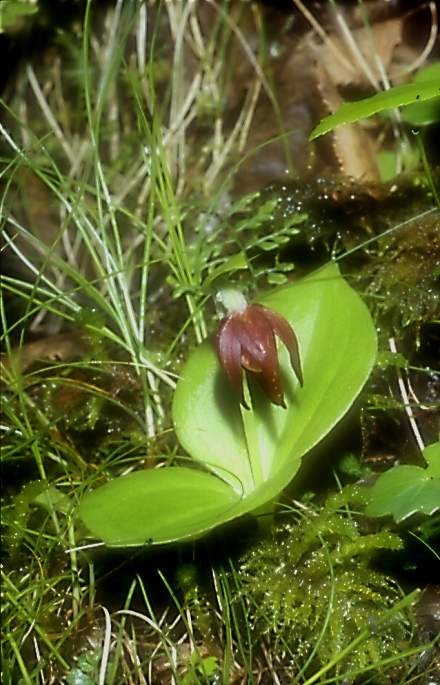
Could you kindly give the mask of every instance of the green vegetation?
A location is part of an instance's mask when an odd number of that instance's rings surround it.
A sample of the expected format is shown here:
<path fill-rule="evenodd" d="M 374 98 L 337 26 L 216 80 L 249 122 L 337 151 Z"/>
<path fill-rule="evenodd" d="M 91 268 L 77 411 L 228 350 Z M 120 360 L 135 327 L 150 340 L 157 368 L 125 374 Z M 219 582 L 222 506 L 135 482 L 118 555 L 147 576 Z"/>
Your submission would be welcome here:
<path fill-rule="evenodd" d="M 300 389 L 285 353 L 282 358 L 281 369 L 286 378 L 286 408 L 274 406 L 265 394 L 252 387 L 252 407 L 248 410 L 241 409 L 239 399 L 221 376 L 217 355 L 209 341 L 196 349 L 183 371 L 174 395 L 173 418 L 177 437 L 190 455 L 206 468 L 207 473 L 175 468 L 149 472 L 142 471 L 108 483 L 105 487 L 85 496 L 80 505 L 79 514 L 85 524 L 96 536 L 112 546 L 140 545 L 148 538 L 155 544 L 195 537 L 237 517 L 269 505 L 289 483 L 299 468 L 302 457 L 328 433 L 346 412 L 367 380 L 376 356 L 376 335 L 367 309 L 341 277 L 336 265 L 330 265 L 306 279 L 266 295 L 261 301 L 285 317 L 297 332 L 303 364 L 304 387 Z M 354 345 L 363 350 L 349 365 L 347 361 L 348 350 Z M 345 378 L 336 384 L 337 377 Z"/>
<path fill-rule="evenodd" d="M 400 592 L 389 577 L 371 568 L 371 563 L 379 549 L 399 550 L 404 545 L 398 535 L 385 527 L 376 533 L 364 534 L 359 533 L 359 518 L 343 508 L 349 503 L 368 502 L 370 495 L 363 487 L 347 486 L 339 493 L 329 497 L 322 508 L 295 516 L 294 523 L 284 524 L 271 532 L 270 538 L 256 542 L 240 562 L 239 569 L 243 592 L 250 601 L 251 620 L 263 633 L 272 630 L 301 673 L 307 673 L 310 665 L 317 659 L 322 674 L 344 677 L 345 682 L 353 682 L 357 673 L 374 668 L 380 672 L 382 662 L 392 655 L 402 653 L 408 645 L 411 636 L 410 625 L 405 614 L 395 607 L 400 598 Z M 402 610 L 408 600 L 399 606 Z"/>
<path fill-rule="evenodd" d="M 311 167 L 321 153 L 307 142 L 311 127 L 302 133 L 306 150 L 296 156 L 289 122 L 283 124 L 285 97 L 273 82 L 288 61 L 285 51 L 297 39 L 295 22 L 282 30 L 254 3 L 117 2 L 109 8 L 87 2 L 85 16 L 56 31 L 50 48 L 19 68 L 2 101 L 1 142 L 2 288 L 0 302 L 3 496 L 2 626 L 2 681 L 7 685 L 59 682 L 79 685 L 152 682 L 183 685 L 274 682 L 323 683 L 340 680 L 407 683 L 436 672 L 439 639 L 417 614 L 417 592 L 435 579 L 438 514 L 424 496 L 438 477 L 432 453 L 438 436 L 439 391 L 433 368 L 433 326 L 438 324 L 438 210 L 435 205 L 438 176 L 425 168 L 385 186 L 334 176 L 300 177 L 301 158 Z M 250 385 L 255 409 L 237 437 L 214 392 L 219 366 L 208 340 L 219 324 L 212 297 L 219 276 L 286 316 L 299 334 L 305 385 L 300 390 L 279 347 L 287 408 L 274 407 Z M 245 183 L 261 154 L 268 170 L 283 168 L 282 180 L 257 191 Z M 402 468 L 415 468 L 420 491 L 402 511 Z M 110 492 L 96 527 L 78 515 L 105 492 Z M 359 484 L 343 486 L 332 469 L 348 448 L 358 461 L 340 476 Z M 311 447 L 322 449 L 318 481 L 304 475 Z M 429 461 L 402 467 L 393 463 L 419 457 L 408 427 L 421 424 L 416 446 Z M 392 577 L 410 566 L 427 575 L 407 578 L 404 593 Z M 225 384 L 226 410 L 240 422 L 243 414 Z M 397 498 L 385 503 L 381 489 L 384 477 L 393 479 Z M 338 436 L 352 420 L 358 437 L 348 446 Z M 390 464 L 391 468 L 368 490 L 363 481 Z M 274 422 L 256 450 L 255 431 L 265 429 L 264 418 Z M 188 544 L 165 550 L 154 544 L 185 539 Z M 276 123 L 276 133 L 265 134 L 268 110 Z M 363 506 L 376 517 L 391 513 L 396 521 L 366 518 Z M 293 478 L 299 493 L 280 495 Z M 4 4 L 13 22 L 19 2 Z M 321 446 L 317 445 L 351 408 L 350 412 Z M 371 316 L 378 330 L 380 353 L 376 360 L 376 337 Z M 283 156 L 269 164 L 274 148 Z M 321 274 L 332 274 L 325 289 Z M 40 5 L 22 2 L 27 11 Z M 321 487 L 333 492 L 323 500 Z M 251 133 L 254 119 L 262 129 Z M 390 568 L 382 569 L 384 551 Z"/>

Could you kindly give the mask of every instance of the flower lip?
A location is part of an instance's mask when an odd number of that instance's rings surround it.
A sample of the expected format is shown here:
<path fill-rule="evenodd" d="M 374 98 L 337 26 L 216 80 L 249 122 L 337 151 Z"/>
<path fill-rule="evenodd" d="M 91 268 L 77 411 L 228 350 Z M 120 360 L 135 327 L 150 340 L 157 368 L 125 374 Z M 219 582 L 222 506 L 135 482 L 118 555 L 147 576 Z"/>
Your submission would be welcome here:
<path fill-rule="evenodd" d="M 244 397 L 242 372 L 243 368 L 255 379 L 272 402 L 285 408 L 285 404 L 278 358 L 275 335 L 279 337 L 288 350 L 292 367 L 302 387 L 303 380 L 297 338 L 289 323 L 279 314 L 259 304 L 246 305 L 242 308 L 234 308 L 221 321 L 217 337 L 217 350 L 221 365 L 231 385 L 237 394 L 242 405 L 249 409 Z"/>

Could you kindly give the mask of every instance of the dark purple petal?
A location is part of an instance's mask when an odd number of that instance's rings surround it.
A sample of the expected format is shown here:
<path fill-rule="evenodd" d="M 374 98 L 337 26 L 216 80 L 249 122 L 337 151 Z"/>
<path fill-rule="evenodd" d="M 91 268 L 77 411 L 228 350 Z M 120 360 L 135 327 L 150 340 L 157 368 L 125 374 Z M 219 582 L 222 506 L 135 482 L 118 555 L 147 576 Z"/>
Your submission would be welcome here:
<path fill-rule="evenodd" d="M 276 333 L 288 350 L 292 367 L 296 375 L 301 386 L 303 386 L 303 379 L 297 338 L 293 330 L 290 325 L 280 314 L 261 305 L 254 305 L 258 306 L 271 325 L 271 329 Z"/>
<path fill-rule="evenodd" d="M 242 349 L 248 353 L 249 357 L 253 358 L 259 367 L 263 361 L 266 354 L 267 349 L 270 344 L 270 339 L 273 335 L 272 330 L 266 319 L 262 317 L 259 310 L 250 305 L 242 312 L 232 314 L 232 324 L 234 332 L 241 345 Z"/>
<path fill-rule="evenodd" d="M 279 314 L 261 305 L 249 305 L 245 309 L 232 312 L 221 322 L 217 338 L 217 346 L 219 359 L 228 379 L 244 406 L 249 409 L 244 399 L 242 369 L 244 369 L 258 382 L 262 389 L 273 403 L 285 407 L 275 334 L 279 337 L 288 350 L 292 367 L 302 386 L 303 380 L 297 338 L 288 322 Z"/>
<path fill-rule="evenodd" d="M 271 402 L 284 408 L 285 408 L 284 396 L 282 386 L 280 371 L 275 342 L 273 338 L 273 344 L 274 354 L 267 357 L 260 371 L 249 370 L 249 374 L 257 381 L 264 392 L 269 398 Z"/>
<path fill-rule="evenodd" d="M 223 319 L 220 324 L 217 336 L 217 350 L 220 363 L 231 385 L 237 394 L 242 404 L 247 408 L 244 398 L 243 390 L 241 345 L 239 341 L 236 337 L 232 325 L 232 315 Z"/>
<path fill-rule="evenodd" d="M 255 378 L 272 402 L 285 407 L 275 339 L 271 324 L 264 315 L 260 307 L 251 304 L 244 312 L 233 315 L 232 319 L 234 332 L 241 345 L 242 355 L 242 365 Z"/>

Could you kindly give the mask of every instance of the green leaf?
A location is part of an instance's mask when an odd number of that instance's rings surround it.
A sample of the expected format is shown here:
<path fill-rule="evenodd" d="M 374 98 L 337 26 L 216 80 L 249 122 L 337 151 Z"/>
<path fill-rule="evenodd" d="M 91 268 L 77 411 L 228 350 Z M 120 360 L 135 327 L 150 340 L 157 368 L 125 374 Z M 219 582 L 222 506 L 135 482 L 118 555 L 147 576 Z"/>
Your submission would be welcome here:
<path fill-rule="evenodd" d="M 419 83 L 430 82 L 435 81 L 440 82 L 440 62 L 436 62 L 430 66 L 417 72 L 413 80 L 414 83 Z"/>
<path fill-rule="evenodd" d="M 402 113 L 402 120 L 416 127 L 426 126 L 440 121 L 440 96 L 423 102 L 418 101 L 408 105 Z M 435 81 L 440 82 L 440 61 L 431 66 L 418 72 L 414 79 L 414 83 L 423 83 L 427 81 Z"/>
<path fill-rule="evenodd" d="M 262 250 L 267 251 L 271 251 L 276 249 L 280 246 L 278 241 L 271 240 L 267 240 L 260 243 L 259 246 Z"/>
<path fill-rule="evenodd" d="M 224 516 L 226 511 L 234 506 L 240 498 L 227 484 L 209 474 L 189 468 L 174 467 L 134 472 L 115 479 L 85 496 L 80 504 L 79 513 L 86 526 L 110 546 L 135 546 L 168 542 L 198 535 L 207 529 L 207 524 L 212 528 L 216 519 Z"/>
<path fill-rule="evenodd" d="M 0 7 L 0 34 L 3 33 L 6 27 L 11 27 L 18 22 L 21 17 L 34 14 L 38 11 L 38 6 L 36 0 L 2 0 Z"/>
<path fill-rule="evenodd" d="M 440 92 L 439 80 L 420 83 L 415 83 L 394 87 L 368 98 L 358 101 L 349 103 L 345 103 L 335 112 L 327 117 L 319 123 L 311 133 L 309 140 L 313 140 L 318 137 L 332 130 L 342 124 L 357 121 L 360 119 L 369 117 L 385 109 L 390 109 L 410 104 L 414 102 L 421 102 L 439 96 Z"/>
<path fill-rule="evenodd" d="M 381 475 L 372 488 L 372 499 L 365 512 L 367 516 L 375 516 L 392 515 L 398 524 L 413 514 L 418 513 L 430 515 L 440 508 L 440 441 L 425 448 L 423 454 L 428 463 L 427 468 L 410 465 L 402 465 L 396 466 Z"/>
<path fill-rule="evenodd" d="M 440 121 L 440 95 L 427 101 L 420 102 L 416 102 L 406 107 L 402 114 L 402 120 L 414 127 L 422 127 L 437 123 Z"/>
<path fill-rule="evenodd" d="M 95 682 L 88 674 L 84 673 L 81 669 L 77 668 L 73 668 L 67 676 L 66 681 L 67 685 L 95 685 Z"/>
<path fill-rule="evenodd" d="M 235 228 L 236 231 L 243 230 L 256 229 L 273 217 L 272 213 L 278 202 L 277 198 L 268 200 L 258 208 L 256 212 L 237 222 Z"/>
<path fill-rule="evenodd" d="M 380 350 L 377 355 L 376 365 L 381 366 L 394 366 L 402 368 L 407 368 L 408 364 L 408 360 L 401 353 L 393 352 L 385 350 Z"/>
<path fill-rule="evenodd" d="M 359 461 L 355 455 L 351 453 L 347 453 L 339 460 L 339 469 L 341 472 L 356 478 L 358 479 L 364 477 L 372 472 L 371 468 L 363 466 L 359 463 Z"/>
<path fill-rule="evenodd" d="M 190 659 L 190 665 L 195 669 L 187 672 L 182 681 L 182 685 L 192 685 L 201 681 L 195 676 L 194 670 L 197 672 L 203 676 L 205 672 L 208 677 L 212 676 L 217 669 L 219 665 L 218 659 L 213 656 L 207 657 L 201 660 L 200 659 L 198 652 L 192 652 Z"/>
<path fill-rule="evenodd" d="M 287 278 L 284 273 L 280 273 L 275 271 L 273 272 L 269 272 L 267 275 L 267 280 L 269 284 L 274 285 L 282 285 L 286 283 L 287 282 Z"/>
<path fill-rule="evenodd" d="M 140 545 L 149 540 L 156 544 L 197 537 L 222 524 L 263 507 L 278 497 L 298 471 L 302 457 L 330 431 L 347 411 L 365 383 L 375 362 L 377 349 L 376 332 L 367 307 L 340 275 L 337 264 L 332 263 L 305 279 L 274 290 L 259 300 L 262 304 L 277 311 L 289 321 L 298 336 L 305 385 L 300 388 L 289 362 L 287 350 L 280 345 L 279 356 L 287 409 L 273 405 L 257 386 L 251 385 L 253 411 L 245 412 L 246 433 L 240 405 L 220 367 L 213 341 L 205 341 L 192 355 L 184 368 L 176 389 L 173 404 L 173 416 L 176 433 L 182 445 L 209 473 L 181 467 L 139 472 L 118 478 L 84 497 L 79 509 L 80 517 L 93 534 L 112 546 Z"/>
<path fill-rule="evenodd" d="M 218 278 L 239 270 L 247 269 L 248 267 L 245 256 L 243 252 L 240 252 L 233 256 L 226 262 L 209 274 L 203 282 L 201 290 L 203 294 L 208 294 L 211 292 L 211 288 L 214 282 Z"/>

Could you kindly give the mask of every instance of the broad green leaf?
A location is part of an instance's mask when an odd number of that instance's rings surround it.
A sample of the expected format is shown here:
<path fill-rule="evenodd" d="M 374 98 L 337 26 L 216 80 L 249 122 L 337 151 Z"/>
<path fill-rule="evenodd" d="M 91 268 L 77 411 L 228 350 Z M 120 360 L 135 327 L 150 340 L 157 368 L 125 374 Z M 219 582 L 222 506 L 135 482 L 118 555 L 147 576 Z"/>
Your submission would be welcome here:
<path fill-rule="evenodd" d="M 238 502 L 239 496 L 225 483 L 209 474 L 189 468 L 174 467 L 134 472 L 114 479 L 102 487 L 96 489 L 83 498 L 79 508 L 79 514 L 86 526 L 105 542 L 111 546 L 135 546 L 168 542 L 198 535 L 206 530 L 207 526 L 214 527 L 217 517 L 223 519 L 226 512 Z"/>
<path fill-rule="evenodd" d="M 176 433 L 182 445 L 194 459 L 202 464 L 211 473 L 201 473 L 193 469 L 175 468 L 136 473 L 120 478 L 85 496 L 79 510 L 80 516 L 95 536 L 114 546 L 136 545 L 151 539 L 156 544 L 198 536 L 237 517 L 263 507 L 278 497 L 298 471 L 302 457 L 328 433 L 348 410 L 367 379 L 376 358 L 377 346 L 375 329 L 367 308 L 359 297 L 340 276 L 338 266 L 333 263 L 299 282 L 275 290 L 261 298 L 261 303 L 283 315 L 292 325 L 298 337 L 305 385 L 301 389 L 291 369 L 285 348 L 279 345 L 280 362 L 287 409 L 272 405 L 258 387 L 251 385 L 253 411 L 245 413 L 247 430 L 245 434 L 242 412 L 237 398 L 220 368 L 213 340 L 205 341 L 192 355 L 186 365 L 176 388 L 173 405 L 173 416 Z M 160 479 L 160 489 L 155 479 Z"/>
<path fill-rule="evenodd" d="M 372 500 L 367 506 L 365 512 L 367 516 L 380 516 L 392 514 L 397 524 L 415 513 L 421 513 L 430 515 L 440 508 L 440 441 L 425 448 L 423 454 L 428 463 L 427 468 L 410 465 L 400 465 L 392 468 L 380 476 L 372 488 Z"/>
<path fill-rule="evenodd" d="M 356 102 L 344 103 L 338 110 L 321 121 L 312 132 L 309 139 L 312 140 L 332 130 L 342 124 L 357 121 L 360 119 L 369 117 L 385 109 L 390 109 L 410 104 L 416 102 L 420 102 L 431 99 L 440 95 L 440 84 L 438 80 L 433 81 L 408 84 L 391 88 L 389 90 L 381 92 L 373 96 Z"/>

